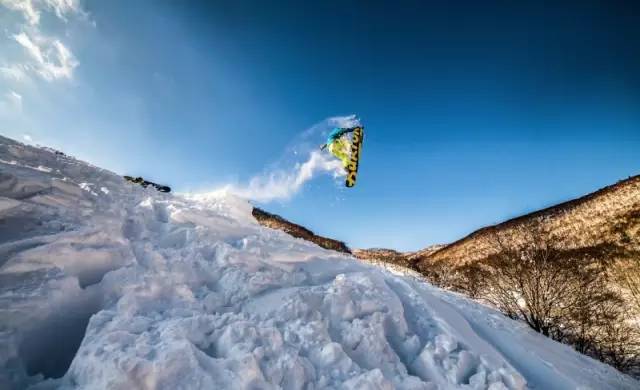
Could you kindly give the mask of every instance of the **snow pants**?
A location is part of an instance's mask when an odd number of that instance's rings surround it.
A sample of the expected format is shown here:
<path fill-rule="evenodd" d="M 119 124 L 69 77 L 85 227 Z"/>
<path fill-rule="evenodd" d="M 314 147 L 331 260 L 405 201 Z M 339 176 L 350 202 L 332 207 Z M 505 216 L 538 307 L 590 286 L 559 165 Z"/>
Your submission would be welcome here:
<path fill-rule="evenodd" d="M 335 156 L 342 161 L 343 165 L 345 168 L 349 165 L 350 159 L 350 144 L 342 138 L 339 138 L 334 141 L 328 145 L 329 152 Z"/>

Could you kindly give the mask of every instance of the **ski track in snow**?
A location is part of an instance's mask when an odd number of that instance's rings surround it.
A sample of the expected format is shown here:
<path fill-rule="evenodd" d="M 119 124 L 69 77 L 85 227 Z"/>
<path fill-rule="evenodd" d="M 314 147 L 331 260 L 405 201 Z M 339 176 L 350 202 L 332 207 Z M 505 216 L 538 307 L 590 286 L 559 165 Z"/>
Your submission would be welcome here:
<path fill-rule="evenodd" d="M 528 389 L 638 389 L 639 383 L 602 364 L 529 330 L 526 326 L 456 294 L 444 292 L 410 276 L 397 275 L 256 224 L 251 215 L 251 204 L 231 196 L 164 194 L 129 183 L 114 174 L 44 148 L 31 147 L 0 137 L 0 384 L 0 388 L 167 389 L 217 388 L 252 389 Z"/>

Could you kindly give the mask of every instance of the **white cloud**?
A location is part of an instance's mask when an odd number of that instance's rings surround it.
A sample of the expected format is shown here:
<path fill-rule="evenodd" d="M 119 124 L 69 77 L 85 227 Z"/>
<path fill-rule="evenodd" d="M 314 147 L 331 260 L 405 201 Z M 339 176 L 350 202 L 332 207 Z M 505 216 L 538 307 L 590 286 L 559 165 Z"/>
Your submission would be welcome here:
<path fill-rule="evenodd" d="M 74 14 L 83 14 L 78 1 L 74 0 L 0 0 L 0 4 L 11 10 L 20 12 L 29 25 L 35 26 L 39 24 L 41 12 L 43 10 L 49 10 L 54 12 L 59 19 L 67 21 L 66 16 Z"/>
<path fill-rule="evenodd" d="M 59 39 L 44 32 L 44 26 L 40 26 L 41 14 L 46 12 L 53 13 L 60 20 L 66 22 L 71 15 L 86 18 L 87 14 L 81 8 L 79 0 L 0 0 L 0 5 L 19 13 L 25 21 L 20 23 L 19 32 L 9 35 L 25 50 L 26 58 L 15 58 L 12 62 L 1 64 L 0 69 L 0 75 L 11 80 L 18 81 L 26 79 L 28 73 L 35 73 L 45 80 L 50 81 L 72 78 L 74 70 L 79 64 L 76 58 L 68 47 Z"/>
<path fill-rule="evenodd" d="M 14 36 L 14 39 L 24 48 L 32 59 L 31 64 L 27 66 L 33 69 L 43 78 L 48 81 L 65 78 L 68 79 L 72 78 L 73 70 L 78 66 L 78 62 L 70 51 L 58 40 L 36 35 L 31 38 L 26 32 L 22 32 Z"/>
<path fill-rule="evenodd" d="M 8 100 L 12 102 L 15 106 L 21 109 L 22 107 L 22 96 L 16 92 L 14 91 L 10 91 L 10 92 L 6 94 Z"/>
<path fill-rule="evenodd" d="M 0 74 L 3 78 L 14 81 L 22 81 L 28 78 L 25 67 L 23 65 L 15 64 L 13 65 L 0 67 Z"/>
<path fill-rule="evenodd" d="M 18 93 L 14 91 L 10 91 L 5 93 L 0 100 L 0 112 L 3 116 L 8 115 L 13 115 L 21 113 L 23 107 L 22 96 Z"/>
<path fill-rule="evenodd" d="M 72 0 L 44 0 L 43 3 L 48 7 L 53 10 L 58 17 L 66 21 L 66 14 L 83 14 L 78 1 Z"/>
<path fill-rule="evenodd" d="M 23 136 L 23 140 L 29 143 L 32 143 L 33 142 L 33 138 L 28 134 L 24 134 Z"/>
<path fill-rule="evenodd" d="M 26 33 L 23 32 L 13 36 L 16 41 L 25 48 L 28 52 L 36 61 L 40 63 L 44 62 L 44 58 L 41 50 L 39 46 L 34 43 L 31 39 Z"/>
<path fill-rule="evenodd" d="M 263 202 L 269 202 L 275 200 L 287 200 L 300 191 L 304 184 L 310 180 L 318 173 L 331 173 L 335 178 L 345 174 L 341 162 L 331 157 L 326 153 L 321 153 L 317 151 L 313 151 L 306 162 L 297 165 L 290 171 L 277 171 L 254 177 L 246 187 L 230 186 L 225 187 L 223 191 L 228 192 L 247 199 Z"/>
<path fill-rule="evenodd" d="M 37 25 L 40 20 L 40 13 L 34 6 L 33 2 L 30 0 L 0 0 L 0 4 L 4 6 L 9 9 L 20 12 L 28 23 L 31 25 Z"/>

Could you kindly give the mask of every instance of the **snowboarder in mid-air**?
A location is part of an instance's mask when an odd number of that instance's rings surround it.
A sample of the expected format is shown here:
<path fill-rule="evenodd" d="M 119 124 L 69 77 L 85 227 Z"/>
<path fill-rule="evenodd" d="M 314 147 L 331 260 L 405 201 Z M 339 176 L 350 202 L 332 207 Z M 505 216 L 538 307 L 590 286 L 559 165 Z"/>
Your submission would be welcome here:
<path fill-rule="evenodd" d="M 347 128 L 334 128 L 328 136 L 327 143 L 321 146 L 321 150 L 328 148 L 329 152 L 341 161 L 347 173 L 346 184 L 347 187 L 354 187 L 359 163 L 361 146 L 364 134 L 363 129 L 361 126 Z M 346 135 L 353 133 L 351 139 Z"/>
<path fill-rule="evenodd" d="M 356 128 L 334 128 L 328 136 L 326 144 L 321 146 L 321 150 L 328 148 L 329 152 L 342 161 L 344 167 L 346 170 L 349 164 L 350 156 L 350 145 L 348 141 L 343 136 L 353 132 Z"/>

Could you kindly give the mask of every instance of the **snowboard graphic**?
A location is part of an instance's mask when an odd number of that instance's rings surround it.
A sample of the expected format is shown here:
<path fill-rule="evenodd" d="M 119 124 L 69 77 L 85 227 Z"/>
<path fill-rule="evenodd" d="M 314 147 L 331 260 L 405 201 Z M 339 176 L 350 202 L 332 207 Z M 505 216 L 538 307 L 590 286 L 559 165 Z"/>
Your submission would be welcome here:
<path fill-rule="evenodd" d="M 345 183 L 346 187 L 351 187 L 355 186 L 356 182 L 357 174 L 364 135 L 364 131 L 362 127 L 357 127 L 353 132 L 351 146 L 350 161 L 347 167 L 347 174 Z"/>

